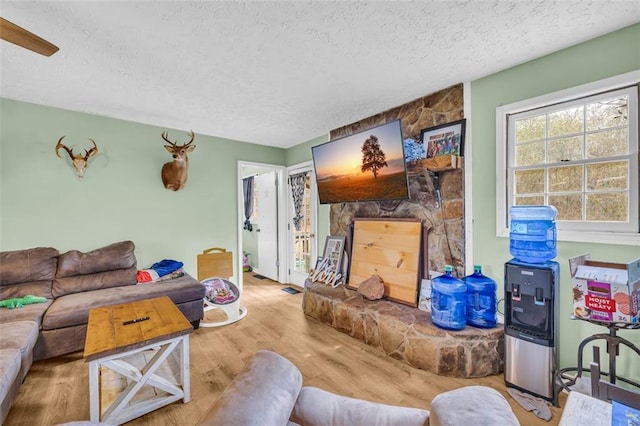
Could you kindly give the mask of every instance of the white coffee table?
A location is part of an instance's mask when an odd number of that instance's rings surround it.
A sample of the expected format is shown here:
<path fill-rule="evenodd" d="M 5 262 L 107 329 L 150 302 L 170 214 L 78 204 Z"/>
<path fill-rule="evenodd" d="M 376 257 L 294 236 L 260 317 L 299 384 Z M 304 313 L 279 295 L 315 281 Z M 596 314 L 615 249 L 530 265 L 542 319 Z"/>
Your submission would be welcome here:
<path fill-rule="evenodd" d="M 193 330 L 191 324 L 167 296 L 124 304 L 98 308 L 90 310 L 84 353 L 84 358 L 89 364 L 90 421 L 95 422 L 105 422 L 110 424 L 119 425 L 180 399 L 185 403 L 190 400 L 189 347 L 189 335 Z M 125 389 L 106 407 L 101 407 L 100 367 L 107 368 L 125 377 L 128 383 Z M 178 352 L 180 369 L 176 377 L 163 377 L 159 369 L 173 352 Z M 140 369 L 130 361 L 135 355 L 146 351 L 153 351 L 151 356 Z M 160 390 L 152 396 L 133 400 L 145 384 Z M 138 361 L 145 358 L 137 357 Z"/>

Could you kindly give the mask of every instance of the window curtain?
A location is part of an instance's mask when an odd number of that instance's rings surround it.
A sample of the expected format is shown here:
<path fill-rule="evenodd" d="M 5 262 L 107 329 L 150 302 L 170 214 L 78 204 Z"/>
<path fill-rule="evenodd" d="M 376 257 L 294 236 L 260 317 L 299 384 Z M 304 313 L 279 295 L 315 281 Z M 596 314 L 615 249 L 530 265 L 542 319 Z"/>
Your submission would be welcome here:
<path fill-rule="evenodd" d="M 254 177 L 252 176 L 243 179 L 243 185 L 244 207 L 244 212 L 245 220 L 243 229 L 248 230 L 250 233 L 252 230 L 252 225 L 250 219 L 253 213 L 253 209 L 254 189 Z"/>
<path fill-rule="evenodd" d="M 306 186 L 306 177 L 308 172 L 303 172 L 298 174 L 292 175 L 290 177 L 290 182 L 292 189 L 292 195 L 294 204 L 294 208 L 295 214 L 292 220 L 296 231 L 300 231 L 301 229 L 304 218 L 304 214 L 302 212 L 302 203 L 303 203 Z"/>

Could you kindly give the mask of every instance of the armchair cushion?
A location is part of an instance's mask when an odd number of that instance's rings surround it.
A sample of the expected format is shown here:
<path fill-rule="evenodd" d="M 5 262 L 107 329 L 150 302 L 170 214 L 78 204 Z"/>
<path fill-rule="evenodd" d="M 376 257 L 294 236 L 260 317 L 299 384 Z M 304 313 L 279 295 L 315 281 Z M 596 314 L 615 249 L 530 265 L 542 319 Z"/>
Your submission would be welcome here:
<path fill-rule="evenodd" d="M 507 401 L 500 393 L 493 389 L 485 386 L 468 386 L 436 395 L 431 404 L 431 426 L 455 426 L 464 425 L 487 426 L 499 425 L 504 426 L 519 426 L 520 424 Z"/>
<path fill-rule="evenodd" d="M 411 426 L 424 426 L 429 425 L 429 412 L 421 409 L 388 405 L 364 400 L 346 397 L 331 393 L 315 387 L 305 386 L 301 391 L 291 417 L 291 421 L 307 426 L 322 426 L 326 425 L 341 426 L 390 426 L 394 425 Z"/>
<path fill-rule="evenodd" d="M 287 425 L 291 413 L 302 386 L 302 374 L 290 361 L 275 353 L 264 350 L 259 350 L 238 375 L 224 392 L 199 420 L 197 425 L 218 425 L 222 426 L 233 425 L 251 426 L 276 425 Z"/>

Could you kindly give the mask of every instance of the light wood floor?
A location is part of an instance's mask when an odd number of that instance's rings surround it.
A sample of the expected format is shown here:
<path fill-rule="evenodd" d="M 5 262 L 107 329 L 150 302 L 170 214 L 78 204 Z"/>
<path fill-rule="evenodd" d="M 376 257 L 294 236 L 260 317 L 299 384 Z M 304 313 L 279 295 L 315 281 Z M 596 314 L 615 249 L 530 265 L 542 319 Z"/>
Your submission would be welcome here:
<path fill-rule="evenodd" d="M 509 402 L 523 426 L 558 425 L 561 408 L 552 407 L 553 419 L 547 423 L 523 409 L 507 394 L 502 375 L 478 379 L 459 379 L 442 377 L 408 366 L 363 343 L 305 316 L 301 308 L 302 294 L 292 295 L 280 290 L 286 286 L 267 280 L 257 280 L 249 273 L 244 274 L 245 289 L 241 302 L 248 308 L 248 316 L 237 323 L 218 328 L 200 328 L 191 335 L 191 401 L 186 404 L 177 402 L 134 420 L 129 425 L 193 425 L 232 380 L 256 350 L 265 349 L 275 351 L 292 361 L 302 372 L 305 384 L 319 387 L 338 394 L 396 405 L 403 405 L 429 409 L 429 403 L 439 393 L 468 385 L 479 384 L 491 387 L 502 393 Z M 78 353 L 34 363 L 21 388 L 4 425 L 53 425 L 64 422 L 89 419 L 88 380 L 88 366 Z M 563 407 L 567 396 L 561 395 L 560 403 Z"/>

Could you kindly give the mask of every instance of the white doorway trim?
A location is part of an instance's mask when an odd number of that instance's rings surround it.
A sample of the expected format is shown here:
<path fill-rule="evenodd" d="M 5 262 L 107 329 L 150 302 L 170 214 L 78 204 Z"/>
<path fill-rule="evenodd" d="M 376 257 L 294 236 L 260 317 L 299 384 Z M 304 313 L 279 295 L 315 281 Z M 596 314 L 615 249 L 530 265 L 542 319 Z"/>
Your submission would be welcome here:
<path fill-rule="evenodd" d="M 465 274 L 472 274 L 474 270 L 473 249 L 473 196 L 472 173 L 473 169 L 472 154 L 473 147 L 472 136 L 471 103 L 471 92 L 470 81 L 463 83 L 463 94 L 464 116 L 469 118 L 466 122 L 464 154 L 464 228 L 464 243 L 465 247 L 464 262 Z"/>
<path fill-rule="evenodd" d="M 242 183 L 243 173 L 243 167 L 256 167 L 270 169 L 276 171 L 278 179 L 277 195 L 278 209 L 278 257 L 279 261 L 278 268 L 278 279 L 282 284 L 287 279 L 286 268 L 286 252 L 287 248 L 286 241 L 287 237 L 286 228 L 286 214 L 284 211 L 286 204 L 285 190 L 286 192 L 286 167 L 278 165 L 263 163 L 251 162 L 239 160 L 237 163 L 237 240 L 238 253 L 236 255 L 237 269 L 238 273 L 237 282 L 238 287 L 241 293 L 243 290 L 243 235 L 242 235 L 244 220 L 244 200 Z"/>

